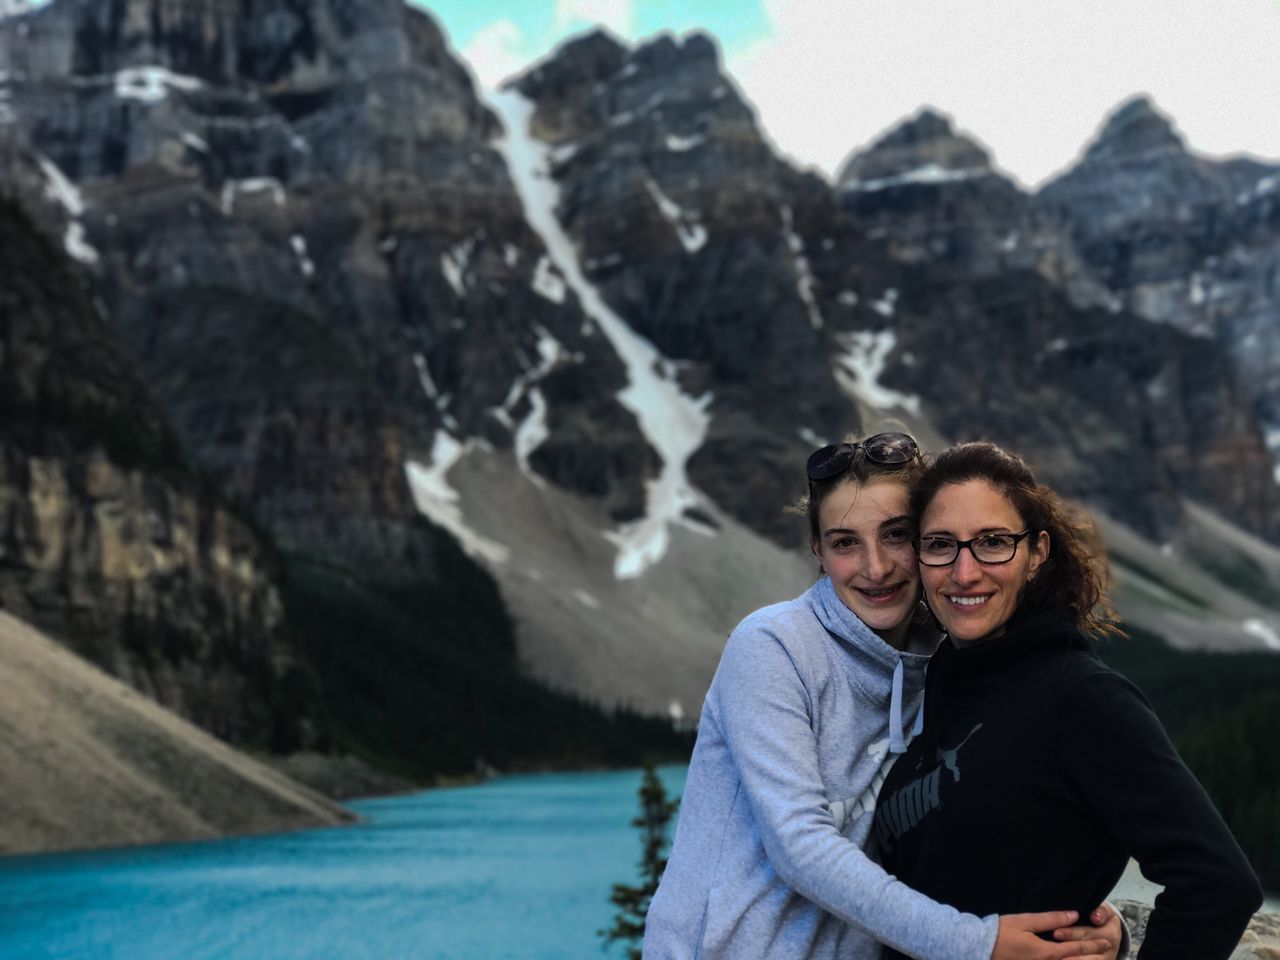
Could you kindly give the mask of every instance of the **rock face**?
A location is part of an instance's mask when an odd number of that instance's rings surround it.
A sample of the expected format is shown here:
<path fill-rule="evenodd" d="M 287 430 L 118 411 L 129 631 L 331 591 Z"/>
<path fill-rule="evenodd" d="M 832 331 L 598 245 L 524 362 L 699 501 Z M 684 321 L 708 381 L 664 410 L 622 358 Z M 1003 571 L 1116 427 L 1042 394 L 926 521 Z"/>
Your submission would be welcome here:
<path fill-rule="evenodd" d="M 851 156 L 838 176 L 837 189 L 842 208 L 873 234 L 885 238 L 894 259 L 916 264 L 943 265 L 967 274 L 995 277 L 1008 270 L 1033 270 L 1064 290 L 1078 307 L 1111 306 L 1116 299 L 1083 268 L 1063 228 L 1037 208 L 1032 197 L 995 169 L 987 150 L 971 138 L 956 131 L 950 119 L 927 108 L 866 149 Z"/>
<path fill-rule="evenodd" d="M 678 381 L 690 394 L 710 393 L 712 418 L 703 444 L 688 464 L 693 483 L 734 516 L 788 545 L 795 544 L 795 528 L 779 511 L 796 493 L 795 469 L 816 436 L 838 437 L 858 427 L 857 407 L 839 384 L 830 360 L 831 326 L 867 310 L 834 302 L 818 288 L 819 258 L 834 266 L 839 222 L 824 185 L 787 168 L 768 149 L 749 109 L 722 75 L 713 42 L 697 34 L 679 43 L 667 37 L 630 51 L 597 32 L 565 45 L 556 57 L 517 80 L 513 86 L 536 106 L 529 130 L 553 148 L 555 180 L 560 191 L 559 218 L 575 245 L 587 279 L 620 316 L 678 368 Z"/>
<path fill-rule="evenodd" d="M 708 439 L 689 463 L 695 483 L 735 516 L 784 542 L 794 531 L 761 507 L 779 503 L 806 443 L 786 444 L 788 437 L 836 436 L 859 423 L 858 404 L 873 417 L 887 408 L 927 418 L 949 439 L 988 437 L 1020 450 L 1064 491 L 1101 507 L 1163 543 L 1180 529 L 1182 496 L 1204 500 L 1248 528 L 1280 536 L 1280 515 L 1263 439 L 1228 358 L 1202 342 L 1121 311 L 1121 301 L 1083 262 L 1067 229 L 992 167 L 987 151 L 927 110 L 848 162 L 837 187 L 838 205 L 821 185 L 790 170 L 771 155 L 747 110 L 720 75 L 713 46 L 697 36 L 680 45 L 668 37 L 628 52 L 600 34 L 568 44 L 515 85 L 538 105 L 530 128 L 556 149 L 561 215 L 596 286 L 618 312 L 682 368 L 683 380 L 714 392 Z"/>
<path fill-rule="evenodd" d="M 1234 358 L 1251 404 L 1270 434 L 1280 422 L 1280 329 L 1275 322 L 1280 306 L 1275 277 L 1280 261 L 1280 168 L 1249 161 L 1215 162 L 1192 155 L 1171 123 L 1148 99 L 1138 98 L 1117 109 L 1078 165 L 1039 191 L 1037 206 L 1065 226 L 1089 271 L 1133 311 L 1217 342 Z M 1273 453 L 1280 448 L 1280 440 L 1272 438 Z"/>
<path fill-rule="evenodd" d="M 648 454 L 631 418 L 608 399 L 621 384 L 619 364 L 584 333 L 577 307 L 534 289 L 541 256 L 491 141 L 498 128 L 430 19 L 397 0 L 363 3 L 209 3 L 58 3 L 24 19 L 27 37 L 8 46 L 14 96 L 33 146 L 85 190 L 87 243 L 102 249 L 102 295 L 114 324 L 168 412 L 184 445 L 226 490 L 255 510 L 285 546 L 345 556 L 405 572 L 425 553 L 408 528 L 416 511 L 403 470 L 407 454 L 427 455 L 437 430 L 509 447 L 516 427 L 528 414 L 534 381 L 555 374 L 563 394 L 590 393 L 594 400 L 550 424 L 574 437 L 605 437 L 616 452 L 584 468 L 550 447 L 539 464 L 559 481 L 610 500 L 619 515 L 635 512 Z M 545 358 L 539 346 L 555 340 L 556 356 Z"/>
<path fill-rule="evenodd" d="M 1076 169 L 1031 196 L 994 171 L 985 152 L 936 113 L 926 110 L 847 162 L 838 191 L 845 211 L 888 241 L 894 259 L 922 268 L 923 295 L 903 299 L 897 358 L 885 373 L 892 384 L 901 380 L 923 396 L 950 380 L 963 356 L 984 372 L 973 383 L 951 382 L 952 403 L 931 405 L 948 437 L 988 435 L 1029 455 L 1057 485 L 1164 542 L 1174 537 L 1182 522 L 1178 499 L 1188 494 L 1273 540 L 1280 531 L 1276 497 L 1258 417 L 1266 408 L 1241 357 L 1258 345 L 1262 324 L 1233 315 L 1231 332 L 1219 331 L 1221 350 L 1197 336 L 1206 326 L 1156 305 L 1159 284 L 1187 284 L 1210 242 L 1201 229 L 1229 195 L 1234 205 L 1239 185 L 1260 171 L 1242 164 L 1223 167 L 1195 159 L 1148 102 L 1139 98 L 1118 111 Z M 1164 331 L 1143 319 L 1175 327 Z M 1258 309 L 1274 321 L 1274 308 Z"/>
<path fill-rule="evenodd" d="M 0 605 L 69 641 L 75 649 L 184 716 L 230 740 L 261 742 L 272 728 L 271 695 L 295 660 L 282 638 L 282 603 L 271 573 L 271 558 L 251 528 L 230 513 L 188 468 L 169 429 L 135 370 L 104 326 L 65 261 L 12 205 L 0 202 L 0 378 L 3 415 L 0 440 Z M 285 742 L 300 735 L 293 717 L 278 730 Z"/>

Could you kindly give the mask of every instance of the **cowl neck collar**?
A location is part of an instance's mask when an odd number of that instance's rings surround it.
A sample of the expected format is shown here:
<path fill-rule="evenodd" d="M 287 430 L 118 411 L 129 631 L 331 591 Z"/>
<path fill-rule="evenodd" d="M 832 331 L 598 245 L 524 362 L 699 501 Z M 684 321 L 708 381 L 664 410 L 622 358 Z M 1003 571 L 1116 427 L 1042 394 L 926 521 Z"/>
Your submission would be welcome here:
<path fill-rule="evenodd" d="M 856 616 L 838 595 L 829 577 L 824 576 L 815 583 L 808 593 L 811 608 L 821 624 L 832 638 L 843 645 L 855 659 L 870 660 L 879 666 L 881 675 L 891 674 L 889 697 L 889 752 L 899 754 L 905 752 L 908 741 L 903 728 L 903 708 L 906 667 L 910 667 L 918 684 L 922 686 L 924 669 L 940 638 L 932 635 L 929 640 L 919 644 L 915 651 L 900 651 L 885 641 Z M 924 714 L 922 708 L 918 713 L 913 735 L 920 733 Z M 857 678 L 850 676 L 851 683 Z"/>

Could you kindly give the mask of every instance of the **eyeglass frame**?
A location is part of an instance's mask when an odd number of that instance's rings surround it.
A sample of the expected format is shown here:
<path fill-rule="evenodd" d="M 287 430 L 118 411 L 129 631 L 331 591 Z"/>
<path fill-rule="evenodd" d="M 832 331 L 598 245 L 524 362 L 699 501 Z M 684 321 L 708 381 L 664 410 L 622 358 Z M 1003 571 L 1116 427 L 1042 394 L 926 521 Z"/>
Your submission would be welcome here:
<path fill-rule="evenodd" d="M 947 567 L 957 562 L 963 549 L 968 549 L 975 562 L 985 566 L 1003 565 L 1010 562 L 1016 557 L 1018 545 L 1029 536 L 1040 531 L 1029 528 L 1017 534 L 989 533 L 965 540 L 942 537 L 916 537 L 914 541 L 918 562 L 925 566 L 936 567 Z M 1001 560 L 984 560 L 979 557 L 972 547 L 973 542 L 992 536 L 1013 537 L 1013 550 L 1008 558 Z M 921 551 L 921 544 L 924 539 L 942 539 L 951 540 L 955 547 L 955 555 L 946 563 L 932 563 L 924 560 Z"/>
<path fill-rule="evenodd" d="M 882 466 L 900 466 L 920 459 L 921 455 L 917 441 L 908 434 L 900 432 L 882 432 L 853 443 L 847 442 L 826 445 L 814 451 L 806 461 L 806 476 L 810 482 L 819 483 L 833 479 L 845 471 L 852 462 L 859 449 L 864 450 L 864 455 L 869 462 Z M 886 460 L 875 457 L 868 445 L 882 438 L 900 438 L 906 440 L 908 444 L 909 454 L 904 460 Z M 814 476 L 814 460 L 830 451 L 828 465 L 835 463 L 838 457 L 839 466 L 820 476 Z"/>

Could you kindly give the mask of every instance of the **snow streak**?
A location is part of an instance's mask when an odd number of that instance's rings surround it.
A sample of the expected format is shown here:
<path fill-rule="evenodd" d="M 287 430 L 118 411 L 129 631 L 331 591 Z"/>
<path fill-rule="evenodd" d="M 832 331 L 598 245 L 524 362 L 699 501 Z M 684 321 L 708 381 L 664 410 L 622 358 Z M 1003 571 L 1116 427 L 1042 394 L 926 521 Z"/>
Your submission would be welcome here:
<path fill-rule="evenodd" d="M 863 181 L 850 181 L 841 185 L 840 190 L 856 192 L 870 192 L 908 184 L 934 184 L 972 179 L 988 176 L 990 172 L 987 168 L 981 167 L 958 169 L 949 169 L 930 163 L 899 175 Z"/>
<path fill-rule="evenodd" d="M 651 177 L 645 177 L 646 188 L 662 215 L 673 227 L 682 245 L 687 253 L 695 253 L 704 246 L 707 240 L 707 230 L 697 222 L 698 214 L 687 212 L 668 197 Z"/>
<path fill-rule="evenodd" d="M 1274 651 L 1280 651 L 1280 635 L 1264 620 L 1253 618 L 1242 622 L 1241 626 L 1245 632 L 1262 640 L 1267 648 Z"/>
<path fill-rule="evenodd" d="M 494 563 L 504 563 L 510 558 L 510 549 L 504 545 L 484 537 L 466 524 L 459 506 L 457 492 L 448 484 L 447 473 L 466 452 L 468 448 L 444 430 L 439 430 L 436 435 L 429 464 L 424 465 L 412 460 L 405 463 L 406 475 L 418 510 L 454 535 L 466 552 L 474 557 Z"/>
<path fill-rule="evenodd" d="M 80 191 L 61 171 L 58 167 L 46 158 L 40 157 L 39 163 L 48 183 L 45 197 L 60 204 L 71 219 L 64 236 L 64 249 L 68 255 L 80 262 L 89 265 L 96 264 L 99 259 L 98 253 L 85 239 L 83 226 L 80 219 L 84 212 L 85 205 Z"/>
<path fill-rule="evenodd" d="M 166 98 L 170 88 L 186 91 L 192 91 L 201 88 L 203 84 L 198 78 L 176 74 L 161 66 L 146 66 L 123 69 L 116 73 L 114 91 L 117 98 L 130 99 L 150 104 L 158 103 Z"/>
<path fill-rule="evenodd" d="M 803 241 L 794 229 L 792 212 L 789 206 L 782 206 L 781 211 L 784 238 L 793 256 L 793 264 L 797 282 L 797 291 L 807 310 L 811 325 L 815 329 L 821 329 L 823 325 L 823 317 L 813 294 L 814 279 L 806 257 Z"/>
<path fill-rule="evenodd" d="M 584 274 L 573 244 L 555 215 L 560 191 L 549 175 L 549 147 L 533 140 L 527 132 L 534 106 L 513 90 L 491 94 L 491 103 L 504 120 L 505 133 L 495 145 L 504 158 L 530 225 L 540 236 L 558 273 L 578 298 L 584 311 L 607 337 L 626 366 L 630 383 L 617 397 L 636 417 L 644 435 L 664 463 L 659 477 L 647 484 L 647 516 L 607 535 L 619 547 L 613 571 L 617 578 L 636 577 L 661 559 L 669 546 L 670 525 L 681 522 L 684 509 L 699 501 L 685 474 L 686 459 L 701 445 L 709 420 L 710 394 L 697 399 L 684 395 L 674 377 L 674 367 L 612 310 Z"/>
<path fill-rule="evenodd" d="M 862 331 L 839 334 L 836 339 L 846 351 L 835 358 L 835 374 L 837 381 L 846 393 L 875 409 L 900 408 L 914 415 L 920 415 L 920 402 L 918 397 L 898 392 L 880 385 L 879 378 L 884 369 L 886 359 L 896 343 L 894 332 L 886 330 L 878 332 Z"/>

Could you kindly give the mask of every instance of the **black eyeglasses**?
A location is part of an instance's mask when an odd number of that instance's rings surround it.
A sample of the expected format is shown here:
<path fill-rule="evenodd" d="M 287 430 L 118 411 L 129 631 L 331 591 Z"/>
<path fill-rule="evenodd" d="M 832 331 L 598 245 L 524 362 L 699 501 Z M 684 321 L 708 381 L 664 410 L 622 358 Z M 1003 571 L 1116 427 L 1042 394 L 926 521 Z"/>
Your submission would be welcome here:
<path fill-rule="evenodd" d="M 903 433 L 881 433 L 855 443 L 841 443 L 829 445 L 819 449 L 809 456 L 806 466 L 809 481 L 821 481 L 835 477 L 847 469 L 859 449 L 863 451 L 867 460 L 880 465 L 901 465 L 916 459 L 920 456 L 918 445 L 912 437 Z"/>
<path fill-rule="evenodd" d="M 967 540 L 959 540 L 941 536 L 920 537 L 917 542 L 917 553 L 920 563 L 930 566 L 948 566 L 956 561 L 962 548 L 968 548 L 976 561 L 988 565 L 1008 563 L 1016 554 L 1018 543 L 1035 531 L 1029 529 L 1017 534 L 986 534 Z"/>

